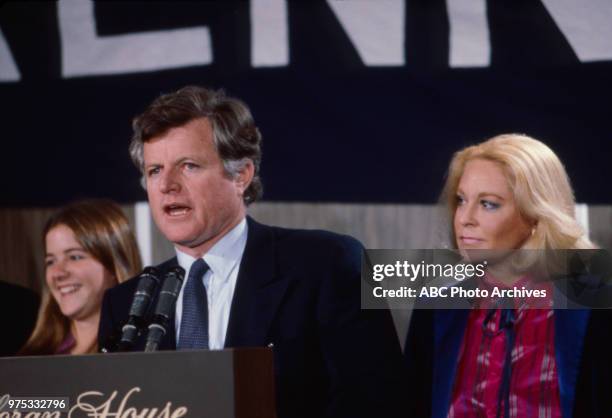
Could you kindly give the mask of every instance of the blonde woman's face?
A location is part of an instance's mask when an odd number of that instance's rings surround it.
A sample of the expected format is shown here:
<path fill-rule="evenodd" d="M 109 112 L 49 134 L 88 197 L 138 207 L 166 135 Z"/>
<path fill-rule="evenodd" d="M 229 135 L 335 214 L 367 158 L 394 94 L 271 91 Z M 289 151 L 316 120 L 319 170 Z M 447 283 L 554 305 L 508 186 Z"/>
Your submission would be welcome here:
<path fill-rule="evenodd" d="M 81 320 L 98 319 L 104 291 L 116 283 L 115 277 L 98 261 L 79 244 L 72 230 L 65 225 L 60 224 L 51 229 L 47 234 L 45 241 L 46 245 L 45 268 L 46 281 L 52 295 L 57 302 L 63 314 L 72 320 Z"/>
<path fill-rule="evenodd" d="M 531 225 L 523 218 L 516 204 L 512 191 L 504 174 L 503 167 L 498 163 L 482 159 L 475 159 L 466 163 L 457 190 L 457 207 L 454 217 L 454 229 L 457 247 L 461 249 L 496 249 L 504 250 L 520 248 L 531 233 Z"/>

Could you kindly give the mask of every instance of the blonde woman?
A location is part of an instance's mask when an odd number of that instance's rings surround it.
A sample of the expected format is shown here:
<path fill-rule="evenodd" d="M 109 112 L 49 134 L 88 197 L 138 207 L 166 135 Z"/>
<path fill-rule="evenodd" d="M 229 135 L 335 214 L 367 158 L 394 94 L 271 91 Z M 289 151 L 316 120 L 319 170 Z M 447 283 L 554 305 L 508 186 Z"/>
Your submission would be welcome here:
<path fill-rule="evenodd" d="M 125 215 L 117 204 L 108 200 L 88 200 L 71 204 L 62 208 L 49 219 L 43 231 L 45 246 L 45 270 L 46 286 L 35 329 L 19 354 L 24 355 L 69 354 L 93 353 L 97 351 L 97 337 L 102 299 L 105 290 L 137 274 L 142 267 L 136 241 Z"/>
<path fill-rule="evenodd" d="M 450 417 L 602 417 L 611 414 L 610 396 L 603 393 L 612 372 L 608 353 L 612 339 L 610 329 L 612 317 L 607 310 L 558 310 L 551 306 L 526 309 L 522 300 L 517 305 L 504 309 L 494 306 L 483 309 L 461 310 L 414 310 L 406 345 L 405 354 L 413 388 L 410 393 L 415 416 Z M 553 151 L 540 141 L 523 135 L 511 134 L 499 136 L 457 152 L 452 159 L 443 195 L 452 221 L 451 237 L 455 247 L 466 252 L 473 250 L 555 249 L 590 249 L 594 247 L 575 219 L 573 192 L 565 169 Z M 481 285 L 490 285 L 493 277 L 485 277 Z M 525 278 L 513 277 L 510 281 L 515 285 Z M 501 287 L 508 283 L 496 282 Z"/>

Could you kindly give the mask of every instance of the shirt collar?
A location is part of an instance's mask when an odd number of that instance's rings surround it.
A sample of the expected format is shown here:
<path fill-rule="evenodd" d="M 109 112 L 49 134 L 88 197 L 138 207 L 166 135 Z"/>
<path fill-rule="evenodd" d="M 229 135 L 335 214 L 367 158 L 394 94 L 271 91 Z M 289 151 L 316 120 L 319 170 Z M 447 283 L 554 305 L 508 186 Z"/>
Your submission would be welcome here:
<path fill-rule="evenodd" d="M 216 279 L 226 283 L 229 278 L 232 271 L 237 265 L 241 259 L 245 249 L 248 230 L 246 218 L 243 218 L 240 222 L 220 239 L 202 258 L 205 260 Z M 179 265 L 188 272 L 191 266 L 197 259 L 175 248 Z"/>

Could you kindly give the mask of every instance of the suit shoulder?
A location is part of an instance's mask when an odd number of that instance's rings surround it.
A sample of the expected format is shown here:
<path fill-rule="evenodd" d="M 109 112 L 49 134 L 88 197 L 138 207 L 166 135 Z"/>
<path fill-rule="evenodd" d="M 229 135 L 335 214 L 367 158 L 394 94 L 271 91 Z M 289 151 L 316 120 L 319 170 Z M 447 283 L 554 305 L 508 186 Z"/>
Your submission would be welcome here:
<path fill-rule="evenodd" d="M 306 271 L 326 266 L 343 271 L 347 270 L 353 272 L 360 269 L 363 250 L 363 245 L 356 239 L 350 236 L 323 230 L 292 229 L 273 226 L 263 226 L 270 239 L 262 242 L 268 242 L 274 246 L 279 264 L 288 263 L 295 269 Z"/>
<path fill-rule="evenodd" d="M 361 252 L 363 245 L 354 237 L 325 230 L 319 230 L 293 229 L 269 226 L 271 227 L 278 242 L 282 245 L 289 245 L 304 246 L 314 248 L 319 248 L 326 251 L 333 250 L 344 250 Z"/>
<path fill-rule="evenodd" d="M 34 305 L 38 306 L 39 298 L 36 292 L 24 287 L 6 282 L 0 281 L 0 294 L 2 297 L 4 303 L 9 303 Z"/>
<path fill-rule="evenodd" d="M 111 288 L 107 292 L 111 297 L 115 295 L 122 295 L 126 293 L 131 297 L 136 289 L 137 288 L 140 275 L 137 275 Z M 177 265 L 176 256 L 163 262 L 153 267 L 155 267 L 159 272 L 161 277 L 170 267 Z"/>
<path fill-rule="evenodd" d="M 105 297 L 109 298 L 113 300 L 117 298 L 124 298 L 127 296 L 131 297 L 137 288 L 139 276 L 136 276 L 131 278 L 108 289 L 105 293 Z"/>
<path fill-rule="evenodd" d="M 4 282 L 0 282 L 0 317 L 0 321 L 10 318 L 16 312 L 20 312 L 20 317 L 23 323 L 31 323 L 32 328 L 36 320 L 40 303 L 40 298 L 37 293 L 27 288 L 17 285 Z"/>

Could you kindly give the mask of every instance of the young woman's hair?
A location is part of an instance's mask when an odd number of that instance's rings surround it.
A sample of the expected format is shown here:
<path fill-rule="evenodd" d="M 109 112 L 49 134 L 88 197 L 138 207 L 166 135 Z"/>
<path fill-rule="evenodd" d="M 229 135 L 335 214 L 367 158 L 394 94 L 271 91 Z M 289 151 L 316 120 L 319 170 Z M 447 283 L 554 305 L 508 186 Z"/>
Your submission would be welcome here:
<path fill-rule="evenodd" d="M 470 146 L 455 153 L 451 161 L 443 195 L 452 219 L 457 208 L 457 188 L 467 162 L 476 159 L 482 159 L 499 163 L 503 169 L 521 214 L 535 226 L 531 235 L 524 243 L 522 249 L 584 249 L 595 248 L 594 244 L 587 237 L 575 218 L 575 203 L 574 196 L 566 170 L 556 154 L 545 144 L 533 138 L 518 134 L 503 134 L 476 145 Z M 451 226 L 452 245 L 456 245 L 456 238 Z"/>
<path fill-rule="evenodd" d="M 138 274 L 141 269 L 141 261 L 135 237 L 130 228 L 128 220 L 119 206 L 111 200 L 93 199 L 72 203 L 60 209 L 47 221 L 42 234 L 43 241 L 50 230 L 59 225 L 64 225 L 71 229 L 82 248 L 105 267 L 113 275 L 119 283 Z M 35 329 L 18 355 L 39 355 L 55 353 L 70 331 L 70 320 L 62 314 L 58 304 L 45 286 Z M 90 352 L 96 352 L 97 346 L 90 347 Z"/>

